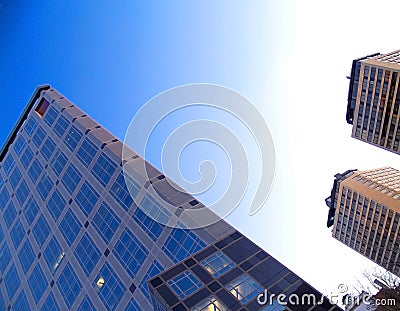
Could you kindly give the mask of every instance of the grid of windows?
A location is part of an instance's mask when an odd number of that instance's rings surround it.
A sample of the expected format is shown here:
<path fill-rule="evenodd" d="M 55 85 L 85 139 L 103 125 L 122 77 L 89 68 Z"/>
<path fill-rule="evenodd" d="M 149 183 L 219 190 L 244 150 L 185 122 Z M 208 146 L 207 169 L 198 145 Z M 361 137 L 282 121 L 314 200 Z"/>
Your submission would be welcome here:
<path fill-rule="evenodd" d="M 82 288 L 81 282 L 79 280 L 70 264 L 71 263 L 67 263 L 58 280 L 57 285 L 65 302 L 70 310 L 72 306 L 80 292 Z"/>
<path fill-rule="evenodd" d="M 23 210 L 23 212 L 28 223 L 30 225 L 32 224 L 35 218 L 38 213 L 39 209 L 39 207 L 37 203 L 33 197 L 31 197 L 25 206 Z"/>
<path fill-rule="evenodd" d="M 57 136 L 59 137 L 63 136 L 65 132 L 68 127 L 69 123 L 67 119 L 63 116 L 60 116 L 60 117 L 56 123 L 53 129 Z"/>
<path fill-rule="evenodd" d="M 150 267 L 143 278 L 141 283 L 139 286 L 139 287 L 142 291 L 142 292 L 151 303 L 151 298 L 147 282 L 147 280 L 151 279 L 151 278 L 160 273 L 163 269 L 162 265 L 156 260 L 154 260 Z"/>
<path fill-rule="evenodd" d="M 227 285 L 226 287 L 231 294 L 240 301 L 244 304 L 252 299 L 258 294 L 262 291 L 261 286 L 251 277 L 247 274 L 244 274 L 232 282 Z"/>
<path fill-rule="evenodd" d="M 46 134 L 42 127 L 39 126 L 37 130 L 32 139 L 32 142 L 39 148 L 42 143 L 44 140 L 46 136 Z"/>
<path fill-rule="evenodd" d="M 192 254 L 200 250 L 206 246 L 206 245 L 202 240 L 189 230 L 185 229 L 180 229 L 176 228 L 172 230 L 170 235 L 166 241 L 162 248 L 165 252 L 171 259 L 175 264 Z"/>
<path fill-rule="evenodd" d="M 60 151 L 57 151 L 51 163 L 51 166 L 54 172 L 57 176 L 60 176 L 61 173 L 66 165 L 66 164 L 68 161 L 67 157 Z"/>
<path fill-rule="evenodd" d="M 64 142 L 68 149 L 72 151 L 73 152 L 81 139 L 83 135 L 76 127 L 72 126 L 68 132 L 64 140 Z"/>
<path fill-rule="evenodd" d="M 111 177 L 115 171 L 117 166 L 108 156 L 103 153 L 98 157 L 97 161 L 94 165 L 91 171 L 94 177 L 104 186 L 106 186 L 111 178 Z"/>
<path fill-rule="evenodd" d="M 3 209 L 6 205 L 10 197 L 8 192 L 5 186 L 2 191 L 0 193 L 0 209 L 3 210 Z"/>
<path fill-rule="evenodd" d="M 50 241 L 48 245 L 44 251 L 44 257 L 47 264 L 51 272 L 54 274 L 61 262 L 65 255 L 62 251 L 60 246 L 56 238 L 53 236 Z"/>
<path fill-rule="evenodd" d="M 42 306 L 41 311 L 56 311 L 60 310 L 58 306 L 54 297 L 53 293 L 50 292 L 50 293 L 46 299 Z"/>
<path fill-rule="evenodd" d="M 96 311 L 96 310 L 88 296 L 85 296 L 78 308 L 77 311 Z"/>
<path fill-rule="evenodd" d="M 13 145 L 13 147 L 15 151 L 18 155 L 21 154 L 22 151 L 26 143 L 25 138 L 24 140 L 23 136 L 19 136 L 16 140 Z"/>
<path fill-rule="evenodd" d="M 20 285 L 20 279 L 14 265 L 12 265 L 5 277 L 4 280 L 5 285 L 7 292 L 8 295 L 10 299 L 11 300 L 17 290 Z"/>
<path fill-rule="evenodd" d="M 17 298 L 13 306 L 13 311 L 23 311 L 30 310 L 29 304 L 28 302 L 25 294 L 24 291 L 21 291 L 20 295 Z"/>
<path fill-rule="evenodd" d="M 58 190 L 56 189 L 53 193 L 49 200 L 47 204 L 47 207 L 54 220 L 57 221 L 64 209 L 66 205 L 66 202 Z"/>
<path fill-rule="evenodd" d="M 3 217 L 6 224 L 9 229 L 11 226 L 17 214 L 15 207 L 12 201 L 11 200 L 8 206 L 4 212 Z"/>
<path fill-rule="evenodd" d="M 49 160 L 51 156 L 54 151 L 56 146 L 53 140 L 49 137 L 48 137 L 45 142 L 41 149 L 40 148 L 40 152 L 47 161 Z"/>
<path fill-rule="evenodd" d="M 156 221 L 149 217 L 139 208 L 137 208 L 133 214 L 133 218 L 138 225 L 142 228 L 153 241 L 157 241 L 157 240 L 161 234 L 165 226 Z"/>
<path fill-rule="evenodd" d="M 40 215 L 40 216 L 32 230 L 32 232 L 34 236 L 36 241 L 40 247 L 42 247 L 50 233 L 50 228 L 48 224 L 43 215 Z"/>
<path fill-rule="evenodd" d="M 72 244 L 75 240 L 82 226 L 81 225 L 77 218 L 71 210 L 68 210 L 65 215 L 59 226 L 60 230 L 69 246 L 73 245 Z"/>
<path fill-rule="evenodd" d="M 107 244 L 109 244 L 112 238 L 120 223 L 120 219 L 118 217 L 110 208 L 104 201 L 100 207 L 98 211 L 94 217 L 92 223 L 98 233 L 105 242 Z"/>
<path fill-rule="evenodd" d="M 77 246 L 74 252 L 75 256 L 80 264 L 86 275 L 89 276 L 98 262 L 100 258 L 100 252 L 92 240 L 86 232 L 80 241 Z"/>
<path fill-rule="evenodd" d="M 12 154 L 8 154 L 5 159 L 3 163 L 3 167 L 6 174 L 8 176 L 14 166 L 15 162 L 14 158 L 10 155 Z"/>
<path fill-rule="evenodd" d="M 68 193 L 73 193 L 76 188 L 82 177 L 82 176 L 78 171 L 73 164 L 70 164 L 63 176 L 61 180 L 66 189 L 70 192 Z"/>
<path fill-rule="evenodd" d="M 123 208 L 124 208 L 127 212 L 134 202 L 131 196 L 132 193 L 135 197 L 141 187 L 128 176 L 124 176 L 123 172 L 121 172 L 112 186 L 110 192 L 112 196 L 116 201 L 120 203 Z M 128 191 L 127 184 L 129 188 Z"/>
<path fill-rule="evenodd" d="M 121 301 L 123 296 L 126 289 L 123 284 L 112 269 L 108 263 L 105 263 L 95 280 L 94 286 L 97 290 L 100 298 L 108 310 L 115 310 L 118 306 L 119 302 Z M 101 279 L 103 280 L 103 285 L 97 281 Z"/>
<path fill-rule="evenodd" d="M 17 199 L 21 206 L 22 206 L 28 196 L 30 192 L 28 186 L 27 186 L 25 181 L 22 181 L 19 187 L 16 191 L 16 195 Z"/>
<path fill-rule="evenodd" d="M 123 267 L 127 270 L 131 277 L 134 277 L 147 257 L 149 253 L 148 251 L 140 242 L 128 228 L 126 228 L 121 235 L 116 244 L 113 251 L 115 256 L 119 261 Z"/>
<path fill-rule="evenodd" d="M 5 242 L 0 250 L 0 269 L 3 274 L 5 270 L 11 260 L 11 254 L 8 246 Z"/>
<path fill-rule="evenodd" d="M 49 177 L 45 172 L 44 174 L 38 183 L 36 187 L 37 190 L 39 194 L 43 201 L 45 201 L 51 190 L 53 186 L 53 183 Z"/>
<path fill-rule="evenodd" d="M 53 124 L 58 115 L 58 114 L 57 110 L 53 107 L 51 107 L 47 112 L 44 118 L 44 121 L 51 127 Z"/>
<path fill-rule="evenodd" d="M 218 251 L 212 255 L 201 262 L 201 265 L 211 274 L 215 277 L 218 277 L 223 274 L 230 270 L 234 267 L 234 263 L 225 255 L 222 252 Z"/>
<path fill-rule="evenodd" d="M 25 231 L 19 219 L 18 218 L 13 228 L 10 233 L 11 238 L 15 249 L 17 249 L 19 246 L 25 235 Z"/>
<path fill-rule="evenodd" d="M 40 264 L 37 264 L 33 270 L 28 280 L 28 283 L 32 294 L 36 303 L 37 304 L 45 291 L 48 283 L 42 270 L 40 267 Z"/>
<path fill-rule="evenodd" d="M 28 169 L 28 174 L 33 183 L 35 183 L 39 177 L 43 170 L 43 167 L 37 159 L 35 159 L 32 164 L 29 170 Z"/>
<path fill-rule="evenodd" d="M 35 258 L 35 256 L 31 245 L 29 241 L 30 240 L 26 240 L 21 249 L 18 255 L 24 273 L 28 273 L 27 272 L 31 266 Z"/>
<path fill-rule="evenodd" d="M 189 296 L 197 290 L 203 287 L 202 283 L 189 271 L 185 271 L 172 279 L 167 281 L 168 285 L 172 288 L 176 295 L 182 299 L 183 299 Z"/>
<path fill-rule="evenodd" d="M 85 181 L 82 185 L 77 195 L 75 200 L 77 204 L 85 215 L 88 216 L 97 202 L 99 198 L 99 195 L 87 181 Z"/>
<path fill-rule="evenodd" d="M 24 152 L 21 156 L 21 162 L 26 169 L 29 165 L 34 156 L 34 155 L 30 147 L 28 145 Z"/>
<path fill-rule="evenodd" d="M 37 121 L 32 117 L 30 118 L 29 118 L 27 122 L 25 127 L 24 128 L 26 132 L 30 137 L 37 126 Z"/>
<path fill-rule="evenodd" d="M 81 146 L 78 150 L 76 155 L 77 157 L 82 163 L 84 165 L 87 167 L 91 164 L 92 159 L 94 158 L 98 148 L 87 138 L 82 142 Z"/>

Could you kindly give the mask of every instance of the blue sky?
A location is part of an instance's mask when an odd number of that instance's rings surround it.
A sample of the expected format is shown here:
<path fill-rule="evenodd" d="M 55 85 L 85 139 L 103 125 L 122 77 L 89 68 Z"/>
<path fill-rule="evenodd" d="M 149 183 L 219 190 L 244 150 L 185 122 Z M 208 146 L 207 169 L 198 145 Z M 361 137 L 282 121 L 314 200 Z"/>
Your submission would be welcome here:
<path fill-rule="evenodd" d="M 344 121 L 348 82 L 345 77 L 349 74 L 352 59 L 378 51 L 389 52 L 396 49 L 398 10 L 385 8 L 396 6 L 397 2 L 387 0 L 378 7 L 374 1 L 337 1 L 331 4 L 313 0 L 295 1 L 159 1 L 152 5 L 147 1 L 43 1 L 11 1 L 0 1 L 0 104 L 0 142 L 5 140 L 36 86 L 45 83 L 50 84 L 122 140 L 133 115 L 150 98 L 172 87 L 195 82 L 215 83 L 234 89 L 250 99 L 264 116 L 274 139 L 277 159 L 275 184 L 264 208 L 254 217 L 247 216 L 251 193 L 227 220 L 315 287 L 327 294 L 339 284 L 352 281 L 369 262 L 332 238 L 326 226 L 327 209 L 323 200 L 329 194 L 334 174 L 351 168 L 368 169 L 388 165 L 399 168 L 395 156 L 349 138 L 351 130 Z M 159 167 L 159 148 L 153 147 L 146 158 Z M 385 25 L 385 32 L 379 27 L 370 27 L 367 32 L 358 32 L 362 25 L 373 20 L 375 25 Z M 185 168 L 191 168 L 190 159 L 184 158 Z M 257 180 L 257 173 L 250 183 L 250 190 Z M 347 153 L 341 152 L 344 146 L 349 149 Z"/>

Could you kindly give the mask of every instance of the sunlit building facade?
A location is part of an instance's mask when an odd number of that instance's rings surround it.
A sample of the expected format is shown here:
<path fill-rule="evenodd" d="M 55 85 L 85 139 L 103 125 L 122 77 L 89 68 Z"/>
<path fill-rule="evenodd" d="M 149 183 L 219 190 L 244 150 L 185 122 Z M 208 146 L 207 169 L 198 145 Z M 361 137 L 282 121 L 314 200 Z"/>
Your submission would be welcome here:
<path fill-rule="evenodd" d="M 329 211 L 327 226 L 332 228 L 333 237 L 396 275 L 400 275 L 400 256 L 399 252 L 400 242 L 400 171 L 389 167 L 364 171 L 350 170 L 340 174 L 336 174 L 331 194 L 326 200 Z"/>
<path fill-rule="evenodd" d="M 400 71 L 400 50 L 386 54 L 373 54 L 353 61 L 350 80 L 346 118 L 347 122 L 353 125 L 352 132 L 352 137 L 390 151 L 396 153 L 400 153 L 399 145 L 400 139 L 399 113 L 400 101 L 399 75 Z"/>
<path fill-rule="evenodd" d="M 198 208 L 202 204 L 191 196 L 168 186 L 165 176 L 147 163 L 147 176 L 138 171 L 128 176 L 123 172 L 122 149 L 124 144 L 51 87 L 46 85 L 37 88 L 0 153 L 0 310 L 129 310 L 210 310 L 255 310 L 262 307 L 268 310 L 284 310 L 280 304 L 258 305 L 257 296 L 265 290 L 273 294 L 306 290 L 316 294 L 320 293 L 237 231 L 223 220 L 204 228 L 191 230 L 168 227 L 153 220 L 143 211 L 155 208 L 167 218 L 172 217 L 157 198 L 150 195 L 149 187 L 156 189 L 176 207 L 182 209 Z M 309 305 L 293 306 L 293 310 L 335 310 L 336 307 L 325 301 L 323 305 L 313 306 Z M 143 159 L 133 151 L 123 161 L 143 164 Z M 149 284 L 148 279 L 161 279 L 165 284 Z"/>

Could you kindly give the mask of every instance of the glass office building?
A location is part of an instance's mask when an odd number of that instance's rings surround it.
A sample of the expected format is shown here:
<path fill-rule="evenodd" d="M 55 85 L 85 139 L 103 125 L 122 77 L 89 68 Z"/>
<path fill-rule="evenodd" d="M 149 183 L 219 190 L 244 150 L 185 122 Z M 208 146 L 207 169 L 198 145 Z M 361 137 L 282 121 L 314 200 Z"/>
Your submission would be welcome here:
<path fill-rule="evenodd" d="M 333 237 L 396 275 L 400 276 L 400 224 L 400 171 L 389 167 L 382 168 L 365 171 L 349 170 L 342 174 L 336 174 L 331 194 L 326 200 L 326 204 L 330 207 L 327 226 L 332 228 Z"/>
<path fill-rule="evenodd" d="M 399 86 L 400 72 L 400 50 L 385 54 L 373 54 L 353 61 L 350 79 L 346 119 L 348 123 L 353 125 L 352 132 L 352 137 L 392 152 L 399 154 L 400 130 L 399 122 L 400 118 L 399 108 L 400 106 L 400 90 Z"/>
<path fill-rule="evenodd" d="M 223 220 L 204 228 L 191 230 L 168 227 L 148 217 L 144 210 L 156 209 L 166 217 L 172 217 L 157 199 L 148 190 L 150 185 L 159 190 L 160 194 L 181 209 L 196 208 L 202 205 L 191 196 L 169 187 L 164 175 L 147 163 L 149 175 L 125 176 L 122 166 L 123 143 L 51 87 L 46 85 L 37 88 L 1 151 L 0 162 L 0 310 L 154 310 L 183 310 L 223 310 L 218 304 L 230 310 L 284 309 L 278 304 L 260 306 L 256 302 L 257 296 L 265 289 L 271 293 L 292 292 L 305 287 L 314 293 L 319 293 L 271 256 L 260 249 Z M 326 301 L 312 310 L 334 310 L 336 307 Z M 133 152 L 127 161 L 143 163 L 143 159 Z M 155 288 L 148 280 L 158 278 L 166 283 Z M 311 310 L 314 305 L 293 306 L 293 310 Z M 177 265 L 181 266 L 168 277 L 164 274 Z M 244 292 L 237 289 L 246 283 Z M 186 300 L 193 296 L 192 301 L 189 305 Z M 197 270 L 189 270 L 193 265 Z"/>

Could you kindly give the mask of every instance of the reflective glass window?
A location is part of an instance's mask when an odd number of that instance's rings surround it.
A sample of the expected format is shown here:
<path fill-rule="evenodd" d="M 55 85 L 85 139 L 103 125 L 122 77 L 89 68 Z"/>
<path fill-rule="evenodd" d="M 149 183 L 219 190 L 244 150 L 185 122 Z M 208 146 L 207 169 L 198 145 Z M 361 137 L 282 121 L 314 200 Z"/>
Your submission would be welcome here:
<path fill-rule="evenodd" d="M 65 132 L 69 125 L 69 121 L 63 116 L 60 116 L 60 117 L 57 121 L 53 128 L 54 131 L 58 137 L 59 137 L 63 136 Z"/>
<path fill-rule="evenodd" d="M 80 264 L 86 275 L 89 276 L 98 262 L 100 258 L 100 252 L 92 240 L 86 232 L 76 247 L 74 252 L 75 256 Z"/>
<path fill-rule="evenodd" d="M 69 130 L 64 140 L 64 142 L 69 150 L 74 151 L 79 142 L 83 135 L 75 126 L 72 126 Z"/>
<path fill-rule="evenodd" d="M 120 219 L 110 208 L 104 201 L 98 211 L 92 220 L 92 224 L 106 244 L 109 244 L 112 238 L 120 223 Z"/>
<path fill-rule="evenodd" d="M 21 248 L 21 249 L 18 255 L 18 257 L 20 261 L 20 263 L 24 272 L 27 273 L 27 272 L 31 266 L 35 258 L 35 255 L 32 248 L 31 244 L 30 243 L 27 239 Z"/>
<path fill-rule="evenodd" d="M 37 304 L 45 291 L 48 284 L 44 274 L 39 264 L 37 264 L 29 277 L 28 282 L 30 289 L 36 303 Z"/>
<path fill-rule="evenodd" d="M 147 257 L 149 253 L 148 251 L 140 242 L 130 230 L 126 228 L 121 235 L 116 244 L 114 248 L 113 252 L 115 256 L 119 261 L 123 267 L 127 270 L 131 277 L 134 277 Z"/>
<path fill-rule="evenodd" d="M 121 281 L 112 269 L 108 263 L 104 265 L 95 279 L 94 287 L 97 291 L 100 298 L 108 310 L 114 310 L 117 308 L 123 297 L 126 289 Z"/>
<path fill-rule="evenodd" d="M 10 300 L 12 299 L 15 293 L 19 287 L 21 282 L 15 267 L 16 266 L 12 265 L 5 277 L 4 280 L 4 281 L 8 296 L 9 296 Z"/>
<path fill-rule="evenodd" d="M 73 245 L 72 244 L 75 240 L 79 232 L 82 227 L 80 223 L 74 213 L 70 210 L 68 210 L 65 215 L 59 226 L 60 230 L 63 235 L 69 246 Z"/>
<path fill-rule="evenodd" d="M 37 203 L 33 197 L 32 196 L 24 207 L 23 212 L 26 219 L 29 225 L 31 225 L 33 222 L 36 216 L 38 215 L 39 207 Z"/>
<path fill-rule="evenodd" d="M 39 246 L 42 247 L 50 233 L 50 228 L 48 224 L 43 215 L 42 216 L 41 214 L 32 230 L 33 235 Z"/>
<path fill-rule="evenodd" d="M 111 177 L 115 171 L 117 166 L 108 156 L 103 153 L 102 153 L 97 160 L 91 171 L 94 177 L 104 186 L 106 186 L 111 178 Z"/>
<path fill-rule="evenodd" d="M 44 257 L 47 264 L 51 272 L 54 274 L 57 269 L 59 266 L 65 255 L 60 246 L 56 238 L 53 236 L 50 240 L 48 245 L 44 251 Z"/>
<path fill-rule="evenodd" d="M 99 195 L 90 184 L 86 181 L 82 184 L 82 185 L 77 195 L 75 200 L 77 204 L 85 215 L 88 216 L 97 202 L 99 198 Z"/>
<path fill-rule="evenodd" d="M 79 160 L 87 167 L 90 165 L 92 160 L 95 156 L 98 148 L 87 138 L 82 142 L 82 144 L 78 150 L 76 155 Z"/>
<path fill-rule="evenodd" d="M 73 164 L 70 164 L 69 166 L 62 177 L 61 181 L 70 194 L 71 193 L 76 189 L 76 188 L 82 177 L 82 176 L 78 171 Z"/>
<path fill-rule="evenodd" d="M 70 309 L 78 296 L 82 288 L 82 285 L 72 267 L 68 262 L 58 280 L 57 285 L 66 304 L 69 309 Z"/>
<path fill-rule="evenodd" d="M 183 299 L 189 296 L 193 293 L 199 289 L 203 287 L 203 286 L 199 280 L 189 271 L 185 271 L 172 279 L 167 281 L 168 284 L 173 290 L 180 299 Z"/>

